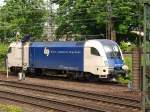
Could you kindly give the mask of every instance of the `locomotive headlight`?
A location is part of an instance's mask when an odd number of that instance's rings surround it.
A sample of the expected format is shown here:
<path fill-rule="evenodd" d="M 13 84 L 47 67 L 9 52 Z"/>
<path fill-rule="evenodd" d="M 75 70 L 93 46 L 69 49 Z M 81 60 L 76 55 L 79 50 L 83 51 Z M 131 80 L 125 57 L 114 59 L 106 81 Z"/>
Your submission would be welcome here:
<path fill-rule="evenodd" d="M 122 69 L 127 71 L 129 69 L 127 65 L 123 65 L 122 68 Z"/>

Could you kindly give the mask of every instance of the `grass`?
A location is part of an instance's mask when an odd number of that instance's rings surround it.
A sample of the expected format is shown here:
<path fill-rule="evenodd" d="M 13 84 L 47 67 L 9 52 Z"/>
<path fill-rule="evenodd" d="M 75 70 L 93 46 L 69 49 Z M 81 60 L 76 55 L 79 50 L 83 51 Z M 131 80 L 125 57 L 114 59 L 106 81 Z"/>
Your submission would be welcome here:
<path fill-rule="evenodd" d="M 0 103 L 0 112 L 23 112 L 21 108 L 16 106 L 10 105 L 1 105 Z"/>
<path fill-rule="evenodd" d="M 125 61 L 125 63 L 129 68 L 132 72 L 132 53 L 131 56 L 126 56 L 124 57 Z"/>

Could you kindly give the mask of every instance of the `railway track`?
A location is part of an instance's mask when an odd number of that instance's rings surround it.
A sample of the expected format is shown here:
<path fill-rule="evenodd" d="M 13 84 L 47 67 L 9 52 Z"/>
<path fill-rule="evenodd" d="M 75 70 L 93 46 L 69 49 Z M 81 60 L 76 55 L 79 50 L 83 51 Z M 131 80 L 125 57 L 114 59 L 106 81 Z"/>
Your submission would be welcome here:
<path fill-rule="evenodd" d="M 123 110 L 128 112 L 132 110 L 136 110 L 134 111 L 140 110 L 140 101 L 136 99 L 128 98 L 124 97 L 105 94 L 96 93 L 92 93 L 85 91 L 79 91 L 67 89 L 60 88 L 54 87 L 44 86 L 24 83 L 20 82 L 10 81 L 6 81 L 0 80 L 0 85 L 14 88 L 17 88 L 29 90 L 42 92 L 46 93 L 50 93 L 59 95 L 63 95 L 71 97 L 73 97 L 85 100 L 89 100 L 95 102 L 101 102 L 112 106 L 117 105 L 121 108 L 112 108 L 111 110 L 115 112 L 119 111 L 122 107 L 127 109 L 125 110 Z M 58 110 L 58 107 L 57 105 L 61 105 L 62 106 L 58 106 L 63 108 L 59 109 L 59 112 L 61 110 L 66 112 L 71 109 L 75 111 L 76 112 L 80 111 L 81 112 L 85 111 L 84 112 L 88 111 L 89 112 L 102 112 L 107 111 L 109 110 L 105 107 L 89 105 L 83 105 L 76 103 L 71 104 L 67 102 L 65 102 L 58 100 L 51 101 L 51 99 L 45 99 L 33 96 L 26 96 L 28 95 L 23 96 L 22 94 L 14 93 L 7 91 L 0 91 L 0 96 L 6 97 L 5 96 L 5 95 L 7 96 L 6 99 L 9 95 L 6 94 L 15 94 L 12 96 L 17 96 L 21 95 L 20 97 L 14 100 L 19 99 L 19 102 L 21 97 L 26 97 L 26 99 L 34 99 L 31 101 L 40 102 L 46 100 L 42 105 L 41 104 L 41 103 L 37 105 L 46 106 L 44 107 L 46 108 L 50 108 L 56 110 Z M 29 102 L 35 105 L 38 103 L 35 104 L 29 100 L 29 101 L 24 102 L 27 103 Z M 111 106 L 106 106 L 109 108 L 111 108 Z M 54 103 L 55 105 L 52 105 Z M 67 109 L 67 110 L 64 109 L 68 108 Z M 13 100 L 12 98 L 11 100 Z M 51 104 L 52 106 L 50 106 Z M 46 105 L 43 105 L 44 104 Z"/>
<path fill-rule="evenodd" d="M 55 110 L 63 112 L 71 112 L 69 111 L 78 112 L 105 112 L 105 110 L 103 109 L 99 109 L 86 106 L 76 104 L 72 104 L 65 102 L 63 102 L 59 100 L 50 99 L 46 99 L 41 97 L 30 96 L 23 94 L 14 93 L 9 91 L 0 91 L 0 98 L 9 100 L 17 102 L 29 104 L 35 106 L 39 106 L 41 108 L 52 110 L 52 109 Z"/>

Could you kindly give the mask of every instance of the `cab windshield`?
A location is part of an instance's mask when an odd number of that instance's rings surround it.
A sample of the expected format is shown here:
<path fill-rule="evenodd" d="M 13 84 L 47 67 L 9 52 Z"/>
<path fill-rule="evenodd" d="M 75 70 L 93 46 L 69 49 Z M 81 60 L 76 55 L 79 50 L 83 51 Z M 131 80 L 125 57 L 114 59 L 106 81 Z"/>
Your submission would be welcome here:
<path fill-rule="evenodd" d="M 103 46 L 106 53 L 106 56 L 109 57 L 113 58 L 114 57 L 121 57 L 121 54 L 118 46 L 113 44 L 107 44 L 103 45 Z"/>
<path fill-rule="evenodd" d="M 11 53 L 12 49 L 13 48 L 9 47 L 8 52 L 9 53 Z"/>

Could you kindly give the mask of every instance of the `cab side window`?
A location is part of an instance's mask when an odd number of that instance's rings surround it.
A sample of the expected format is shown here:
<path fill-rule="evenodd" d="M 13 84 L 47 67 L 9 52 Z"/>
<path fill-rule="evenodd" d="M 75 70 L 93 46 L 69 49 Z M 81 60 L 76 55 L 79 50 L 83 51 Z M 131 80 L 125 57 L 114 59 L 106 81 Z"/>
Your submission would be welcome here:
<path fill-rule="evenodd" d="M 91 54 L 93 55 L 100 56 L 100 55 L 97 49 L 93 47 L 91 47 Z"/>
<path fill-rule="evenodd" d="M 8 53 L 11 53 L 12 52 L 12 48 L 11 47 L 8 49 Z"/>

